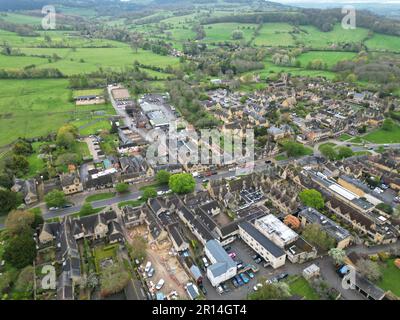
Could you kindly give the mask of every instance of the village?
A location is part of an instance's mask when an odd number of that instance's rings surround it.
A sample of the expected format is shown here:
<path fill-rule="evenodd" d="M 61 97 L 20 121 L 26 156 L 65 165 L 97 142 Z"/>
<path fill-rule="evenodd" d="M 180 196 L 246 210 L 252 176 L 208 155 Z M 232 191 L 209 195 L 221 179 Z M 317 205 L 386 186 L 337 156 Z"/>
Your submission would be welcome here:
<path fill-rule="evenodd" d="M 265 90 L 247 94 L 220 88 L 207 92 L 209 99 L 202 102 L 207 110 L 221 121 L 220 132 L 234 131 L 236 136 L 245 137 L 248 129 L 255 130 L 256 149 L 249 170 L 244 171 L 243 158 L 231 158 L 213 165 L 186 161 L 179 156 L 177 163 L 170 163 L 168 153 L 163 164 L 145 156 L 149 146 L 157 141 L 158 135 L 168 133 L 173 122 L 182 131 L 193 129 L 170 103 L 169 94 L 145 94 L 136 101 L 122 85 L 110 84 L 106 90 L 117 115 L 110 119 L 111 133 L 76 137 L 76 141 L 87 146 L 89 153 L 79 165 L 69 163 L 65 172 L 53 178 L 15 179 L 11 191 L 22 194 L 25 208 L 40 208 L 46 221 L 34 231 L 37 247 L 36 268 L 55 264 L 57 272 L 57 287 L 52 291 L 37 289 L 36 296 L 45 299 L 85 299 L 116 298 L 140 300 L 189 299 L 246 299 L 261 289 L 264 284 L 287 282 L 293 299 L 395 299 L 399 293 L 378 285 L 391 275 L 382 274 L 375 279 L 363 267 L 371 261 L 378 265 L 399 264 L 400 217 L 395 214 L 400 202 L 400 145 L 352 141 L 363 131 L 370 131 L 383 125 L 387 111 L 399 111 L 400 104 L 395 100 L 383 99 L 371 92 L 357 92 L 347 85 L 316 78 L 306 82 L 301 78 L 284 77 L 278 81 L 270 81 Z M 178 136 L 178 145 L 194 153 L 199 145 L 208 147 L 216 158 L 222 158 L 227 149 L 220 146 L 212 147 L 209 142 Z M 173 176 L 188 175 L 194 181 L 190 191 L 174 193 L 168 180 L 161 182 L 162 175 Z M 350 150 L 350 154 L 339 159 L 330 158 L 321 147 L 325 142 Z M 357 276 L 354 290 L 344 290 L 341 284 L 349 265 L 354 268 Z M 107 292 L 99 283 L 117 273 L 121 275 L 119 291 Z M 102 96 L 80 96 L 75 98 L 77 105 L 102 104 L 106 98 Z M 51 205 L 47 195 L 63 193 L 62 205 Z"/>

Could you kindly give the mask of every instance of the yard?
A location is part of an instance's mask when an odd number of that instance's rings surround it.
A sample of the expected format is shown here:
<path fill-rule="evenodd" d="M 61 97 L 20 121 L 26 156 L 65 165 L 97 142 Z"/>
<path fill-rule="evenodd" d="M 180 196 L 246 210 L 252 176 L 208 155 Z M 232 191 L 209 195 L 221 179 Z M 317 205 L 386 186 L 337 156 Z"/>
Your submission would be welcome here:
<path fill-rule="evenodd" d="M 290 288 L 290 291 L 292 295 L 298 295 L 308 300 L 317 300 L 320 298 L 319 297 L 315 291 L 310 285 L 305 278 L 304 278 L 300 276 L 296 276 L 288 279 L 287 282 Z"/>
<path fill-rule="evenodd" d="M 385 264 L 381 266 L 381 270 L 383 275 L 381 280 L 377 285 L 383 289 L 392 291 L 394 294 L 400 297 L 400 269 L 395 266 L 394 261 L 396 259 L 388 259 Z"/>
<path fill-rule="evenodd" d="M 380 144 L 391 143 L 400 143 L 400 126 L 396 125 L 394 129 L 391 131 L 386 131 L 381 128 L 378 129 L 364 136 L 363 135 L 363 139 L 367 140 L 368 142 Z"/>
<path fill-rule="evenodd" d="M 111 263 L 111 259 L 114 263 L 117 257 L 117 252 L 119 245 L 120 244 L 116 244 L 114 245 L 106 246 L 102 246 L 96 247 L 93 251 L 94 256 L 95 260 L 96 270 L 99 274 L 100 271 L 105 265 L 107 262 Z"/>

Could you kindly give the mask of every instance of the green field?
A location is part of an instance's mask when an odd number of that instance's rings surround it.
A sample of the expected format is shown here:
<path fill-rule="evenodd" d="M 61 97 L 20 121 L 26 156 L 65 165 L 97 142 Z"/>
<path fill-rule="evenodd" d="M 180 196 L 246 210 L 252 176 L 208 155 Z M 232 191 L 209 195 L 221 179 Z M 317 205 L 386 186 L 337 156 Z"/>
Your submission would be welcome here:
<path fill-rule="evenodd" d="M 243 32 L 244 40 L 249 42 L 256 26 L 255 24 L 250 24 L 228 23 L 219 23 L 217 24 L 212 24 L 204 26 L 205 31 L 207 35 L 203 41 L 208 42 L 216 42 L 233 41 L 231 35 L 234 30 L 239 30 Z"/>
<path fill-rule="evenodd" d="M 385 290 L 389 290 L 399 297 L 400 297 L 400 269 L 396 267 L 394 263 L 394 259 L 390 259 L 386 262 L 386 266 L 381 267 L 382 275 L 383 273 L 382 279 L 378 284 L 378 286 Z"/>
<path fill-rule="evenodd" d="M 286 47 L 295 45 L 293 38 L 289 32 L 293 31 L 293 26 L 286 23 L 265 23 L 262 27 L 260 31 L 258 36 L 254 39 L 254 44 L 258 46 L 269 46 L 267 47 L 279 46 Z"/>
<path fill-rule="evenodd" d="M 345 60 L 350 60 L 354 59 L 357 55 L 356 53 L 348 52 L 341 52 L 321 51 L 311 51 L 302 54 L 296 59 L 301 62 L 301 67 L 307 67 L 308 64 L 314 60 L 320 60 L 324 62 L 327 66 L 328 68 L 332 68 L 334 66 L 339 62 Z"/>
<path fill-rule="evenodd" d="M 372 38 L 367 40 L 365 43 L 367 47 L 371 50 L 386 51 L 396 52 L 400 52 L 400 38 L 395 36 L 386 35 L 380 34 L 374 34 Z"/>
<path fill-rule="evenodd" d="M 297 44 L 301 44 L 315 49 L 330 48 L 335 45 L 346 43 L 359 43 L 363 41 L 368 35 L 368 30 L 363 28 L 351 29 L 347 30 L 342 28 L 341 25 L 337 24 L 332 31 L 327 32 L 323 32 L 313 26 L 300 26 L 301 33 L 293 35 L 294 38 L 293 43 Z"/>
<path fill-rule="evenodd" d="M 400 143 L 400 126 L 396 125 L 395 129 L 391 131 L 386 131 L 380 128 L 362 137 L 365 140 L 372 143 L 383 144 L 388 143 Z"/>
<path fill-rule="evenodd" d="M 41 24 L 42 18 L 40 17 L 31 16 L 23 14 L 9 13 L 4 13 L 0 14 L 0 19 L 2 19 L 5 21 L 16 24 L 24 24 L 41 26 Z"/>

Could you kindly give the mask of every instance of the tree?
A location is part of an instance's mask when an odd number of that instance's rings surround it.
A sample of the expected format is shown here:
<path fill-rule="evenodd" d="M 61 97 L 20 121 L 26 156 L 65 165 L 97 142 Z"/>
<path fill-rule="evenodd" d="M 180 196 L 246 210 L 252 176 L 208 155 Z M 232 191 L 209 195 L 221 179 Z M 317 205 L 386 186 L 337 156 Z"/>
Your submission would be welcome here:
<path fill-rule="evenodd" d="M 16 281 L 14 286 L 14 290 L 19 294 L 18 297 L 21 298 L 21 294 L 22 294 L 24 298 L 31 298 L 32 296 L 34 285 L 34 267 L 29 265 L 24 268 L 20 273 Z"/>
<path fill-rule="evenodd" d="M 9 213 L 12 210 L 17 208 L 20 203 L 20 200 L 17 193 L 8 190 L 2 189 L 0 187 L 0 215 L 4 215 Z"/>
<path fill-rule="evenodd" d="M 291 294 L 290 293 L 290 289 L 288 285 L 286 283 L 282 282 L 277 282 L 279 283 L 267 284 L 263 284 L 263 286 L 256 291 L 250 294 L 248 298 L 250 300 L 280 300 L 289 298 Z"/>
<path fill-rule="evenodd" d="M 148 187 L 143 190 L 142 198 L 146 201 L 149 199 L 157 197 L 157 193 L 156 189 L 152 187 Z"/>
<path fill-rule="evenodd" d="M 237 29 L 238 30 L 234 30 L 231 35 L 233 41 L 234 40 L 239 40 L 244 38 L 244 35 L 242 31 Z"/>
<path fill-rule="evenodd" d="M 26 232 L 26 231 L 31 229 L 33 224 L 35 220 L 35 214 L 29 211 L 15 210 L 9 213 L 5 222 L 5 225 L 7 229 L 11 234 L 15 235 Z"/>
<path fill-rule="evenodd" d="M 13 178 L 11 174 L 7 173 L 4 173 L 0 174 L 0 190 L 3 186 L 3 188 L 10 189 L 13 185 Z"/>
<path fill-rule="evenodd" d="M 100 279 L 101 287 L 101 296 L 104 297 L 117 293 L 121 291 L 125 288 L 128 283 L 130 279 L 130 275 L 123 267 L 120 263 L 116 263 L 104 268 L 102 271 Z"/>
<path fill-rule="evenodd" d="M 178 174 L 175 174 L 170 177 L 169 182 L 169 186 L 172 191 L 179 194 L 183 194 L 193 192 L 195 188 L 196 184 L 196 182 L 193 176 L 189 173 L 182 173 Z"/>
<path fill-rule="evenodd" d="M 31 265 L 36 256 L 36 244 L 33 238 L 32 232 L 25 232 L 13 237 L 7 241 L 3 257 L 4 257 L 5 261 L 9 263 L 16 268 L 21 269 L 28 265 Z"/>
<path fill-rule="evenodd" d="M 118 183 L 116 186 L 116 191 L 119 193 L 125 193 L 129 191 L 129 184 L 125 183 Z"/>
<path fill-rule="evenodd" d="M 45 196 L 45 201 L 48 207 L 61 207 L 65 205 L 66 204 L 66 200 L 65 195 L 62 191 L 56 190 L 54 190 L 50 192 Z"/>
<path fill-rule="evenodd" d="M 91 204 L 92 203 L 87 202 L 83 204 L 79 212 L 79 216 L 82 217 L 94 214 L 96 211 Z"/>
<path fill-rule="evenodd" d="M 391 213 L 392 215 L 394 211 L 392 207 L 393 206 L 391 206 L 387 204 L 382 202 L 377 205 L 376 204 L 376 208 L 386 213 L 391 215 Z"/>
<path fill-rule="evenodd" d="M 139 235 L 135 235 L 137 236 L 134 236 L 131 242 L 128 246 L 128 249 L 130 253 L 132 259 L 137 259 L 141 262 L 146 256 L 147 243 L 145 239 L 141 236 Z"/>
<path fill-rule="evenodd" d="M 14 154 L 26 156 L 32 154 L 33 150 L 31 144 L 28 142 L 23 140 L 19 140 L 14 144 L 13 149 Z"/>
<path fill-rule="evenodd" d="M 168 184 L 169 182 L 170 176 L 171 178 L 171 173 L 165 170 L 161 170 L 157 172 L 156 177 L 158 183 L 164 185 Z"/>
<path fill-rule="evenodd" d="M 379 266 L 377 262 L 372 261 L 368 259 L 360 259 L 356 264 L 357 270 L 365 277 L 371 281 L 375 282 L 381 279 L 382 275 L 382 273 Z"/>
<path fill-rule="evenodd" d="M 335 239 L 334 239 L 327 234 L 324 230 L 322 230 L 319 224 L 315 223 L 316 224 L 309 224 L 304 227 L 302 234 L 303 238 L 307 240 L 309 242 L 320 247 L 320 248 L 324 250 L 328 250 L 334 247 L 335 247 Z"/>
<path fill-rule="evenodd" d="M 22 155 L 13 154 L 11 157 L 6 160 L 6 168 L 8 169 L 16 175 L 18 176 L 22 176 L 29 172 L 29 163 L 26 157 Z"/>
<path fill-rule="evenodd" d="M 338 159 L 344 159 L 350 157 L 354 155 L 354 153 L 351 148 L 344 146 L 340 146 L 338 149 Z"/>
<path fill-rule="evenodd" d="M 300 192 L 299 197 L 303 204 L 309 207 L 310 207 L 317 209 L 322 209 L 324 206 L 324 200 L 321 193 L 318 191 L 314 189 L 307 189 Z"/>
<path fill-rule="evenodd" d="M 59 129 L 57 133 L 56 141 L 57 145 L 66 149 L 70 148 L 73 144 L 76 138 L 78 137 L 79 133 L 78 129 L 74 126 L 70 124 L 66 124 Z"/>
<path fill-rule="evenodd" d="M 293 141 L 290 141 L 283 143 L 283 147 L 284 151 L 286 151 L 288 157 L 296 157 L 303 156 L 307 154 L 307 149 L 301 144 Z"/>
<path fill-rule="evenodd" d="M 329 257 L 330 255 L 334 261 L 336 265 L 339 265 L 343 263 L 346 256 L 346 254 L 344 250 L 339 248 L 331 248 L 328 253 Z"/>
<path fill-rule="evenodd" d="M 396 218 L 400 218 L 400 205 L 398 206 L 397 206 L 393 213 L 393 216 Z"/>
<path fill-rule="evenodd" d="M 337 154 L 333 147 L 330 145 L 325 144 L 325 145 L 320 146 L 319 150 L 323 156 L 324 156 L 328 159 L 332 161 L 336 160 Z"/>

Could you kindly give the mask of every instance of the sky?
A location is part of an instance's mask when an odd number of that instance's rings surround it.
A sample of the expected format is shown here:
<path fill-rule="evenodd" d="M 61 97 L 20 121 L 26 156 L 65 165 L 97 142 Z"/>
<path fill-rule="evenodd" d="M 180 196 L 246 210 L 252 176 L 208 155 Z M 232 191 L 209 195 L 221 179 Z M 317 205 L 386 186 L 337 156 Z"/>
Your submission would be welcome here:
<path fill-rule="evenodd" d="M 271 0 L 273 1 L 281 3 L 371 3 L 388 4 L 393 3 L 400 4 L 400 0 Z"/>

